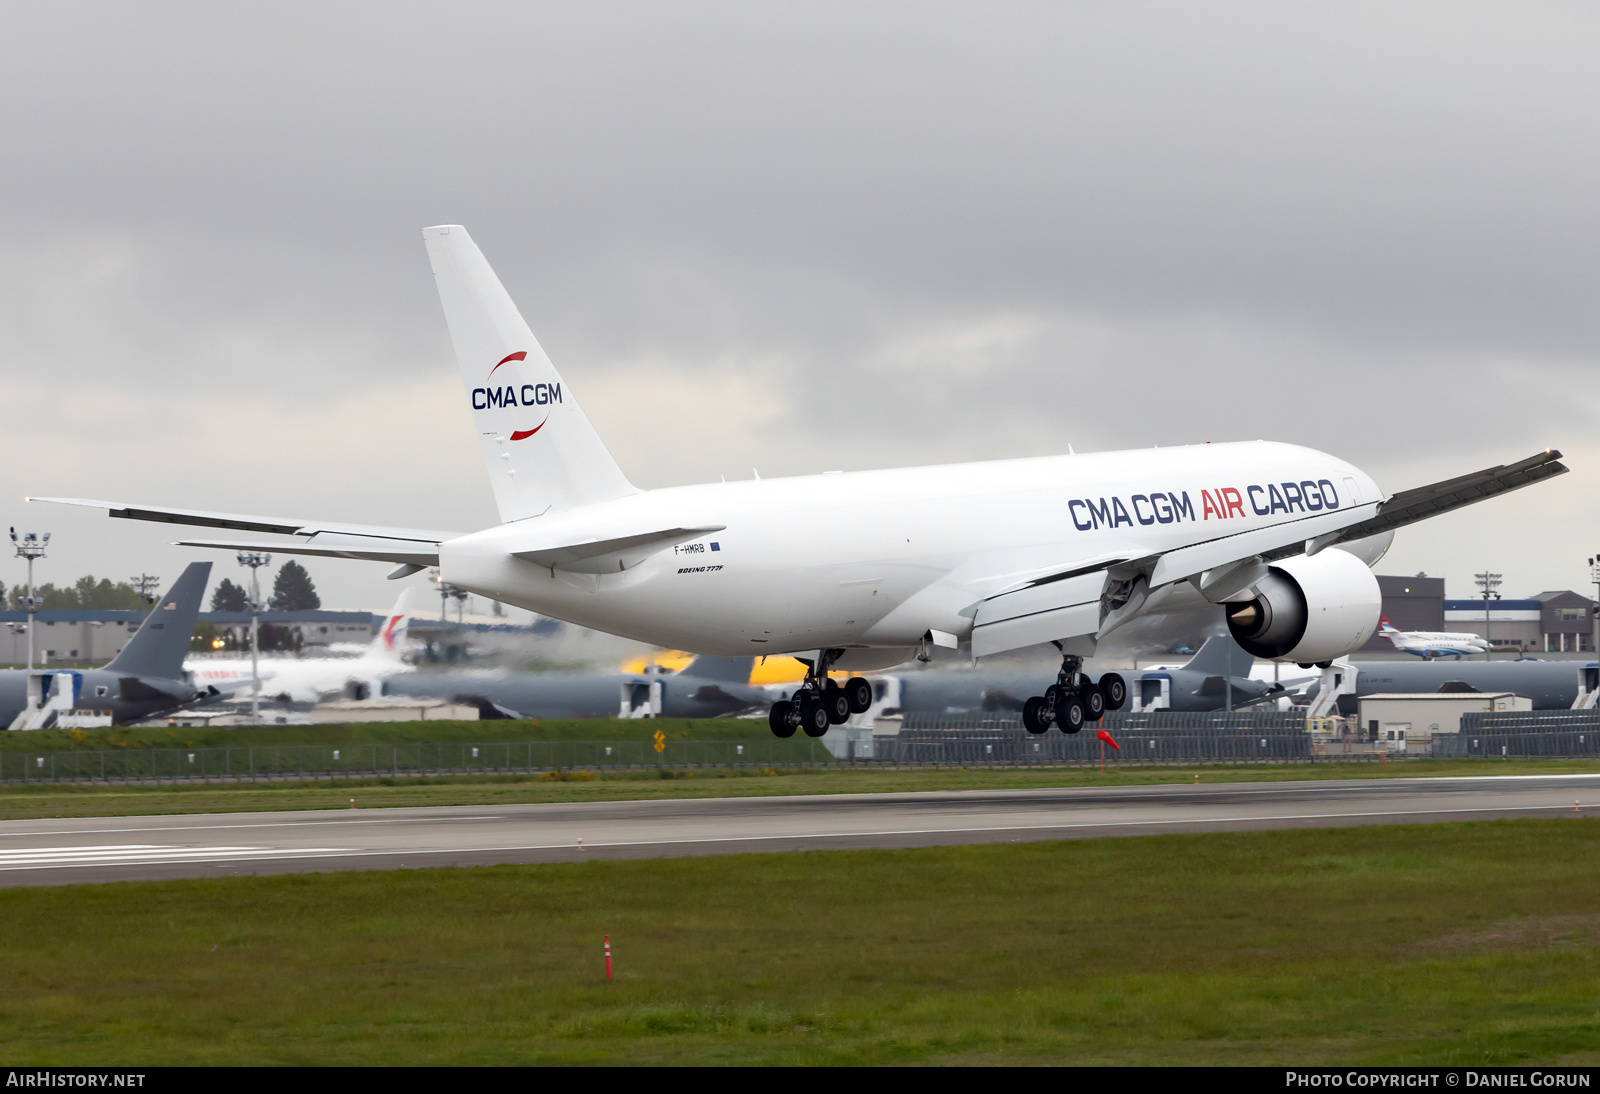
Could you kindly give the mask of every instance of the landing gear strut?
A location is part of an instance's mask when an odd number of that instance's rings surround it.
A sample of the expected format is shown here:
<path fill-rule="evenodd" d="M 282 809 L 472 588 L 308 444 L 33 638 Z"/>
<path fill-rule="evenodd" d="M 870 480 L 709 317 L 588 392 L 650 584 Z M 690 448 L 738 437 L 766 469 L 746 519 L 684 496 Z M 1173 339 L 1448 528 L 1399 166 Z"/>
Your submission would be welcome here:
<path fill-rule="evenodd" d="M 1119 710 L 1126 701 L 1126 683 L 1118 673 L 1105 673 L 1097 684 L 1082 672 L 1082 658 L 1075 655 L 1064 655 L 1056 683 L 1047 688 L 1044 695 L 1030 698 L 1024 704 L 1022 718 L 1025 729 L 1034 734 L 1045 733 L 1054 723 L 1066 734 L 1076 734 L 1086 723 L 1099 721 L 1107 710 Z"/>
<path fill-rule="evenodd" d="M 802 729 L 811 737 L 822 737 L 832 725 L 844 724 L 853 714 L 864 713 L 873 703 L 872 684 L 860 677 L 853 677 L 840 684 L 827 676 L 832 664 L 844 653 L 844 649 L 832 648 L 819 651 L 817 660 L 799 659 L 807 668 L 807 677 L 789 699 L 774 703 L 769 712 L 769 726 L 776 737 L 785 738 L 792 737 L 796 729 Z"/>

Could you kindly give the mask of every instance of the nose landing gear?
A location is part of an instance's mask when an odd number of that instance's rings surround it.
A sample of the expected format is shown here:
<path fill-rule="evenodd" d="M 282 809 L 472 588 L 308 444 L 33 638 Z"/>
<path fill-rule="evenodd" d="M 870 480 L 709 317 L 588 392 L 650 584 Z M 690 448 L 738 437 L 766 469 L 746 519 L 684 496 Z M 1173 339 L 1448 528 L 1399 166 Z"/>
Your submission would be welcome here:
<path fill-rule="evenodd" d="M 781 738 L 792 737 L 796 729 L 802 729 L 811 737 L 822 737 L 832 725 L 844 724 L 853 714 L 865 713 L 873 703 L 873 686 L 865 678 L 853 677 L 841 684 L 828 677 L 829 667 L 844 653 L 844 649 L 824 649 L 815 661 L 799 658 L 808 670 L 805 680 L 789 699 L 774 703 L 769 712 L 769 725 L 774 735 Z"/>
<path fill-rule="evenodd" d="M 1056 684 L 1047 688 L 1044 695 L 1028 699 L 1024 704 L 1022 715 L 1024 729 L 1033 734 L 1045 733 L 1054 723 L 1066 734 L 1076 734 L 1086 723 L 1099 721 L 1107 710 L 1119 710 L 1126 701 L 1126 683 L 1118 673 L 1105 673 L 1097 684 L 1082 673 L 1082 657 L 1065 654 Z"/>

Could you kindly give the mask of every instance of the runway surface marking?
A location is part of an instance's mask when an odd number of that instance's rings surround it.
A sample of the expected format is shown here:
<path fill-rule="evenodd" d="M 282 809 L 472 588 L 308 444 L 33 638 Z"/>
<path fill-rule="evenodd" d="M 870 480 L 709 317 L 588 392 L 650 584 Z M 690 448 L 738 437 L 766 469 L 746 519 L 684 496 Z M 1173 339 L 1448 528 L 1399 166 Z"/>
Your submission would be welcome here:
<path fill-rule="evenodd" d="M 348 850 L 341 848 L 299 848 L 291 850 L 249 846 L 187 846 L 127 844 L 28 848 L 16 848 L 0 851 L 0 870 L 23 870 L 47 868 L 206 861 L 213 860 L 251 860 L 268 857 L 320 855 Z"/>
<path fill-rule="evenodd" d="M 1208 832 L 1257 828 L 1401 823 L 1531 816 L 1581 816 L 1600 805 L 1600 775 L 1347 780 L 1312 783 L 1225 783 L 881 794 L 660 799 L 517 805 L 396 808 L 358 813 L 327 811 L 255 814 L 63 819 L 0 822 L 0 885 L 194 876 L 236 869 L 269 872 L 582 860 L 594 853 L 613 858 L 832 848 L 895 848 L 1000 841 L 1105 837 L 1179 831 Z"/>

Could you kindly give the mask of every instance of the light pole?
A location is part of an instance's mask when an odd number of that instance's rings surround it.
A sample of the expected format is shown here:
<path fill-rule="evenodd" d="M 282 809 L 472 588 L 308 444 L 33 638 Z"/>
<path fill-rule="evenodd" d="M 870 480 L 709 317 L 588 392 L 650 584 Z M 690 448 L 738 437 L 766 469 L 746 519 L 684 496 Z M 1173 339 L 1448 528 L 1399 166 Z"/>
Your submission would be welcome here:
<path fill-rule="evenodd" d="M 51 533 L 45 532 L 41 538 L 35 533 L 29 532 L 19 537 L 14 527 L 10 527 L 10 536 L 15 548 L 16 556 L 26 559 L 28 574 L 27 580 L 28 594 L 22 600 L 22 605 L 27 614 L 28 654 L 28 672 L 33 671 L 35 655 L 34 620 L 41 602 L 34 594 L 33 565 L 36 559 L 45 557 Z"/>
<path fill-rule="evenodd" d="M 1600 556 L 1588 558 L 1591 571 L 1591 582 L 1597 586 L 1597 605 L 1591 612 L 1595 619 L 1595 640 L 1590 651 L 1600 650 Z"/>
<path fill-rule="evenodd" d="M 237 556 L 238 563 L 251 569 L 251 595 L 249 603 L 251 614 L 250 642 L 252 671 L 252 690 L 251 725 L 259 725 L 259 711 L 260 681 L 258 668 L 259 616 L 262 605 L 260 597 L 258 570 L 270 564 L 272 555 L 258 552 L 240 552 Z"/>
<path fill-rule="evenodd" d="M 1498 573 L 1484 572 L 1473 575 L 1483 595 L 1485 610 L 1485 661 L 1492 660 L 1492 641 L 1490 633 L 1490 605 L 1491 599 L 1497 600 L 1501 598 L 1500 594 L 1496 591 L 1502 583 L 1502 575 Z"/>
<path fill-rule="evenodd" d="M 147 605 L 152 605 L 157 598 L 156 591 L 159 586 L 160 580 L 158 576 L 143 573 L 130 578 L 130 583 Z"/>

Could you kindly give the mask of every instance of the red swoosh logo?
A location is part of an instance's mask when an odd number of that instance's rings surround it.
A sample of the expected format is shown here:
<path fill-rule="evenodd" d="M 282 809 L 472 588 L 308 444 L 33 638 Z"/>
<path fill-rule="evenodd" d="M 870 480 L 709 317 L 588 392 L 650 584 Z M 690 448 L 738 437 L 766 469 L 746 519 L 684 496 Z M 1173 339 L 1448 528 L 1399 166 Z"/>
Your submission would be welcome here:
<path fill-rule="evenodd" d="M 518 441 L 530 437 L 539 431 L 549 421 L 549 413 L 546 418 L 537 426 L 530 430 L 512 432 L 510 436 L 510 441 Z"/>
<path fill-rule="evenodd" d="M 491 369 L 490 376 L 500 367 L 505 364 L 512 361 L 523 361 L 526 357 L 526 351 L 518 351 L 507 356 L 500 361 Z"/>

